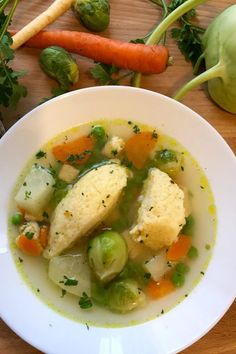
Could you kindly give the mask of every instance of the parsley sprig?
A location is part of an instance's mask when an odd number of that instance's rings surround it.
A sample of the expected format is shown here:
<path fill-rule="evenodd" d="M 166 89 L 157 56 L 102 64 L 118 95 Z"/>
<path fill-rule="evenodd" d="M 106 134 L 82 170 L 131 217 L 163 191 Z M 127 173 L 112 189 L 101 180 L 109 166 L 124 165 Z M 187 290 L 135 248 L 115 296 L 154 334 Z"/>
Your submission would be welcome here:
<path fill-rule="evenodd" d="M 0 106 L 9 107 L 15 108 L 17 104 L 21 97 L 25 97 L 27 93 L 26 88 L 18 83 L 18 78 L 24 75 L 26 71 L 15 71 L 9 66 L 9 62 L 14 59 L 14 52 L 11 48 L 12 43 L 12 39 L 10 35 L 7 31 L 9 25 L 16 8 L 19 0 L 14 0 L 13 2 L 10 0 L 2 0 L 0 3 Z M 11 7 L 7 15 L 5 15 L 4 11 L 6 7 L 10 3 L 12 3 Z"/>
<path fill-rule="evenodd" d="M 202 53 L 202 49 L 201 36 L 205 31 L 205 29 L 195 24 L 191 21 L 196 17 L 196 9 L 191 9 L 191 10 L 181 17 L 180 17 L 179 21 L 180 27 L 171 29 L 171 33 L 172 37 L 176 40 L 179 49 L 184 56 L 187 61 L 191 61 L 193 66 Z M 183 4 L 186 0 L 172 0 L 168 7 L 169 13 L 173 11 L 178 7 Z"/>
<path fill-rule="evenodd" d="M 202 53 L 201 36 L 205 31 L 205 29 L 197 25 L 192 22 L 196 17 L 196 9 L 191 9 L 178 19 L 179 27 L 171 28 L 171 34 L 172 38 L 176 40 L 179 49 L 184 56 L 187 61 L 191 61 L 193 65 L 194 65 L 199 57 Z M 163 15 L 162 19 L 166 18 L 167 16 L 187 1 L 188 0 L 171 0 L 168 5 L 165 0 L 149 0 L 160 7 L 161 7 L 163 11 Z M 166 36 L 166 33 L 163 35 Z M 165 39 L 163 42 L 165 43 Z"/>

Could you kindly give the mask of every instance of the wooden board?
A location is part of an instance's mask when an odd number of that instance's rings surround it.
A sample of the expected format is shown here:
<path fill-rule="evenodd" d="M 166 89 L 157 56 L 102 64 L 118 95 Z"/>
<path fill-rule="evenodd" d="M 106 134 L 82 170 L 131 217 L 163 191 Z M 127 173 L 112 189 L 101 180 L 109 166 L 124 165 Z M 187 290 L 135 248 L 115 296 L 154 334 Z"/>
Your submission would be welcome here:
<path fill-rule="evenodd" d="M 149 31 L 160 18 L 160 13 L 156 6 L 147 0 L 134 0 L 130 1 L 122 0 L 111 0 L 111 21 L 109 29 L 102 34 L 108 37 L 127 40 L 143 36 Z M 51 88 L 56 85 L 53 80 L 47 78 L 40 68 L 38 62 L 40 50 L 28 49 L 24 48 L 17 51 L 14 65 L 14 69 L 26 69 L 28 73 L 21 81 L 28 87 L 28 96 L 22 100 L 15 111 L 4 111 L 4 124 L 8 127 L 23 115 L 35 107 L 43 97 L 49 97 Z M 183 102 L 205 118 L 223 136 L 234 152 L 236 152 L 236 116 L 222 110 L 213 103 L 209 97 L 205 84 L 187 95 Z M 236 354 L 236 303 L 234 303 L 223 318 L 207 335 L 182 353 L 189 354 Z M 174 64 L 163 74 L 144 77 L 142 84 L 144 88 L 172 96 L 180 86 L 192 77 L 192 69 L 190 64 L 185 61 L 172 40 L 168 38 L 168 45 L 170 52 L 174 59 Z M 0 354 L 14 354 L 18 353 L 35 354 L 40 352 L 26 343 L 15 334 L 0 319 Z M 22 0 L 19 5 L 14 18 L 12 28 L 19 29 L 47 7 L 52 1 L 35 0 L 31 2 Z M 215 16 L 228 6 L 236 2 L 232 0 L 209 0 L 206 4 L 199 6 L 198 11 L 199 23 L 206 27 Z M 81 74 L 78 88 L 88 87 L 96 84 L 88 73 L 89 68 L 93 65 L 93 61 L 79 57 L 78 62 Z M 72 30 L 84 30 L 75 18 L 71 11 L 70 11 L 53 24 L 52 28 Z M 199 137 L 199 143 L 205 137 Z M 214 294 L 212 294 L 213 303 L 214 305 Z"/>

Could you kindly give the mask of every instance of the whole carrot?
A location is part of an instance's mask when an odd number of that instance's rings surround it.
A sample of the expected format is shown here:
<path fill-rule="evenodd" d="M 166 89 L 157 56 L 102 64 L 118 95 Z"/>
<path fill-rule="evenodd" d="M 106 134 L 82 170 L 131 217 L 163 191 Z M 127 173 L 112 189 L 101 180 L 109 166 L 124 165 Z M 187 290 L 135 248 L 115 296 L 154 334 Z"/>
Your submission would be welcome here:
<path fill-rule="evenodd" d="M 87 33 L 72 31 L 42 31 L 33 37 L 25 43 L 26 46 L 36 48 L 45 48 L 49 46 L 59 46 L 71 52 L 93 59 L 93 60 L 107 64 L 113 64 L 120 68 L 128 69 L 146 74 L 162 73 L 165 70 L 168 62 L 168 49 L 164 46 L 158 45 L 149 46 L 142 44 L 134 44 L 106 38 L 96 35 Z"/>

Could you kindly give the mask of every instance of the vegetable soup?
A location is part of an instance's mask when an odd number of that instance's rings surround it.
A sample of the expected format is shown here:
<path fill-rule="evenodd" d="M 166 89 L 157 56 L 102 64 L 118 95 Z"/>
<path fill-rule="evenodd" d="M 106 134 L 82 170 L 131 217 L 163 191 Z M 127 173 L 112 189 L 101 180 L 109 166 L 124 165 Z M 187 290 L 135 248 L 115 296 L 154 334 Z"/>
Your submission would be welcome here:
<path fill-rule="evenodd" d="M 54 309 L 64 315 L 87 325 L 106 326 L 127 326 L 143 322 L 162 315 L 187 297 L 192 289 L 204 275 L 214 243 L 216 227 L 216 213 L 213 196 L 206 177 L 197 163 L 181 144 L 152 127 L 134 122 L 122 120 L 101 120 L 84 124 L 70 129 L 60 134 L 38 150 L 22 171 L 11 196 L 9 215 L 9 234 L 12 252 L 19 271 L 38 297 Z"/>

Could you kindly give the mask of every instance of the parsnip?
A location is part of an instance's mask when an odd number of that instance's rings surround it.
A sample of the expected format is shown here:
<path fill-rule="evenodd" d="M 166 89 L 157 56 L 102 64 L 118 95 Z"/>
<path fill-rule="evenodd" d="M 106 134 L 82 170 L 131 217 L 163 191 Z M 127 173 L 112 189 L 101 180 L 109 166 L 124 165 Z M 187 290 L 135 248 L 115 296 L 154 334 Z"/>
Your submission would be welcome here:
<path fill-rule="evenodd" d="M 71 6 L 75 0 L 55 0 L 49 7 L 49 8 L 42 13 L 24 27 L 19 31 L 12 37 L 13 41 L 11 48 L 13 49 L 17 49 L 32 37 L 34 36 L 42 30 L 47 26 L 55 21 L 59 17 L 65 13 Z"/>

